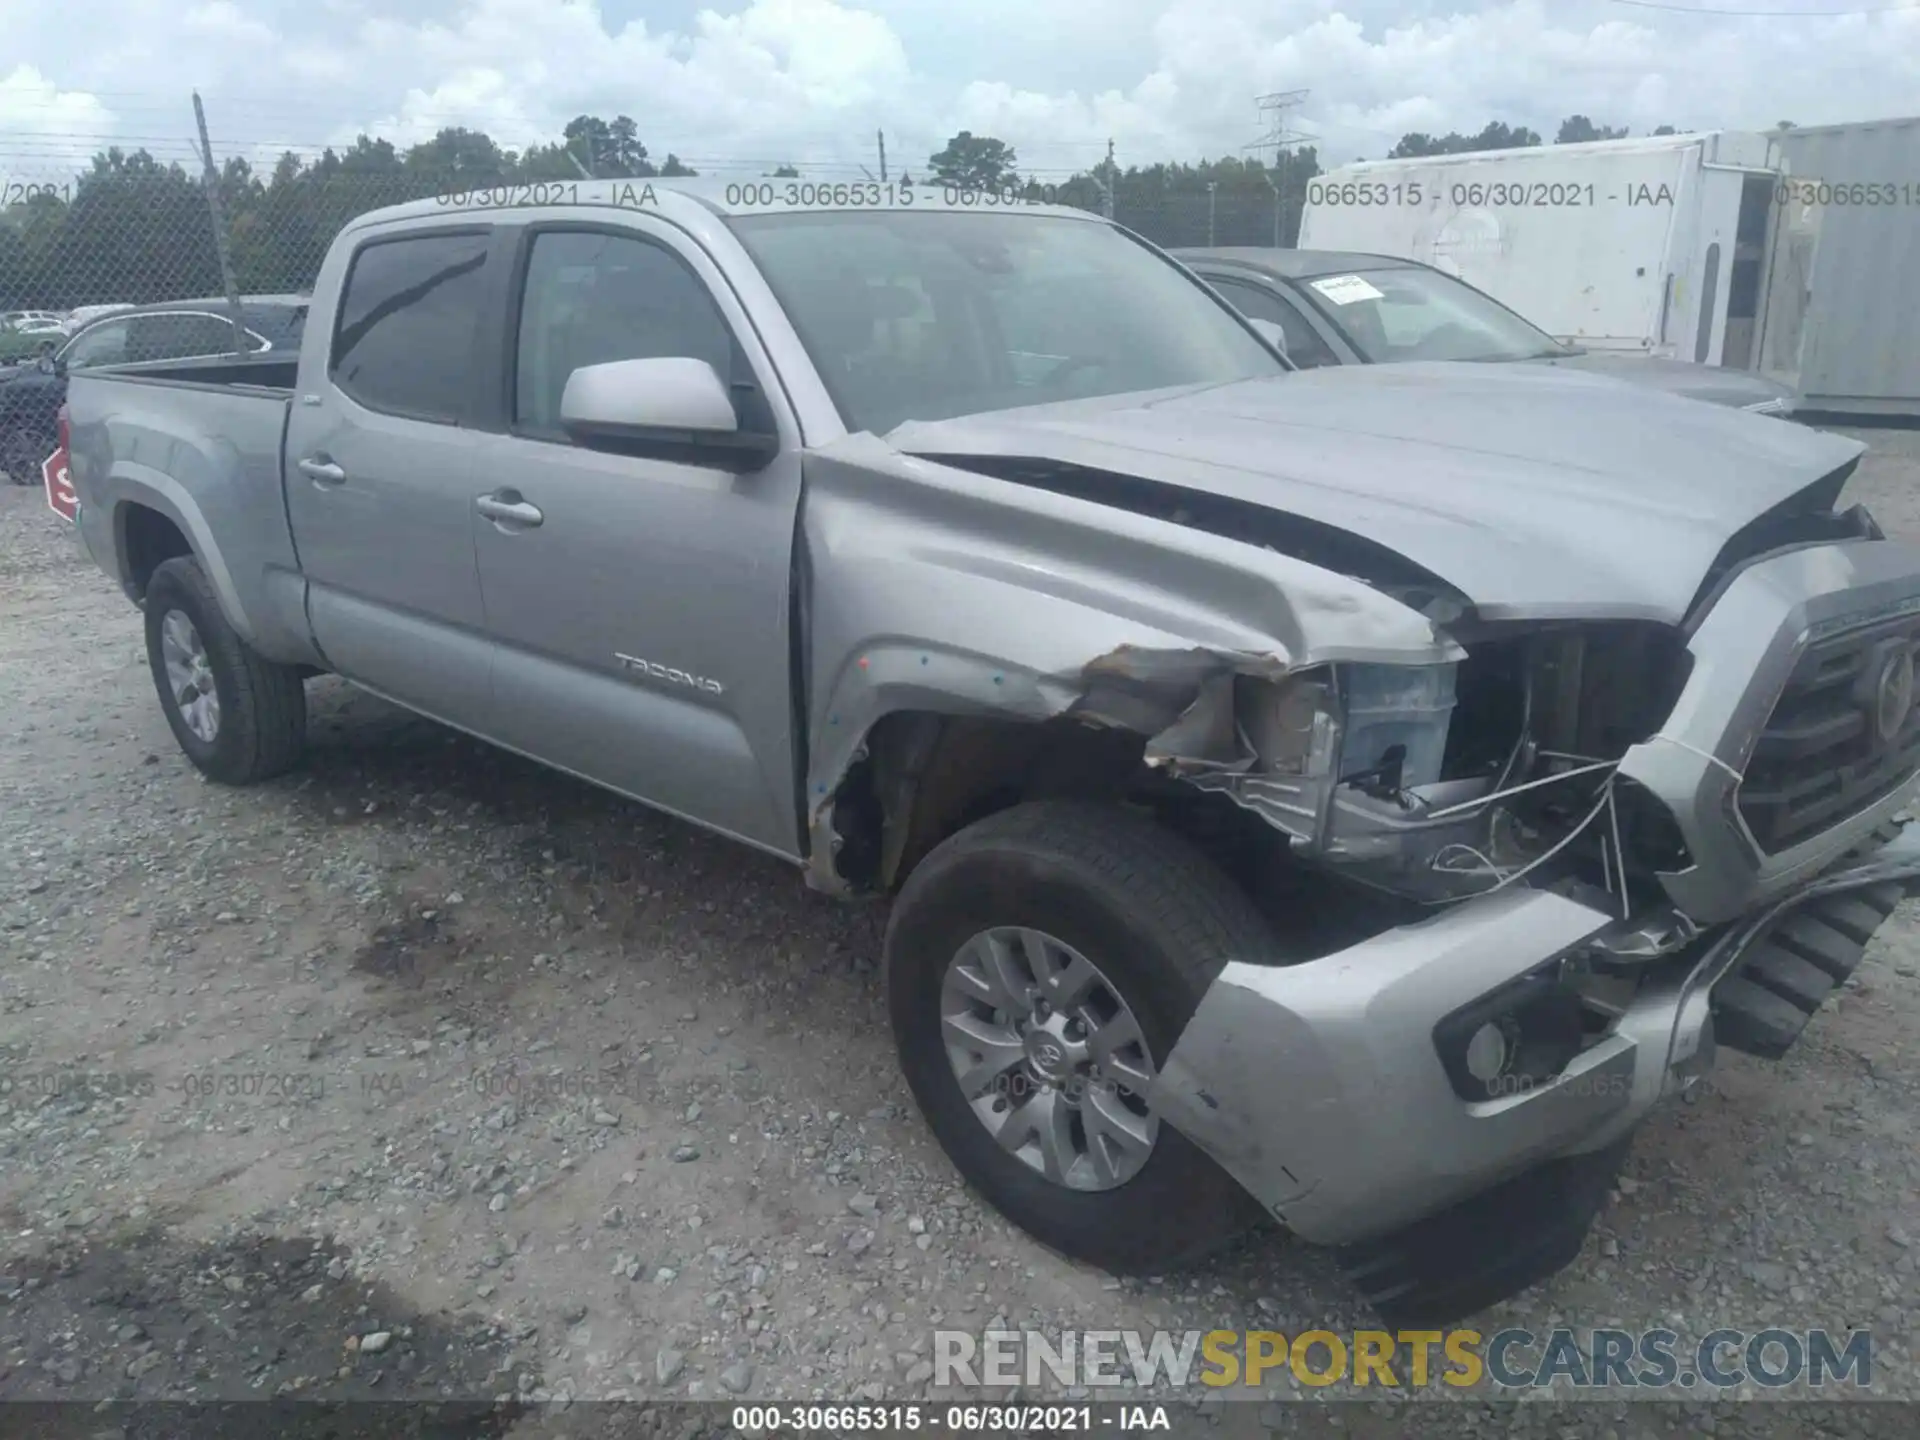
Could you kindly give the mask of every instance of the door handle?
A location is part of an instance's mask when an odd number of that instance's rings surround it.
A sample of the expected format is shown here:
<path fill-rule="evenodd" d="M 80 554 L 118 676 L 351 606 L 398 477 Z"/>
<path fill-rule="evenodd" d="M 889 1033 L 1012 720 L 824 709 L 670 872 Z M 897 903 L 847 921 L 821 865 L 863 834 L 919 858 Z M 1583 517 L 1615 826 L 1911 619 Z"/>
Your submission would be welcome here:
<path fill-rule="evenodd" d="M 523 500 L 506 498 L 501 492 L 477 497 L 476 506 L 481 514 L 504 526 L 523 528 L 536 528 L 543 522 L 544 514 L 539 508 Z"/>
<path fill-rule="evenodd" d="M 317 458 L 303 458 L 298 463 L 299 470 L 317 484 L 324 485 L 338 485 L 345 482 L 346 474 L 343 468 L 336 464 Z"/>

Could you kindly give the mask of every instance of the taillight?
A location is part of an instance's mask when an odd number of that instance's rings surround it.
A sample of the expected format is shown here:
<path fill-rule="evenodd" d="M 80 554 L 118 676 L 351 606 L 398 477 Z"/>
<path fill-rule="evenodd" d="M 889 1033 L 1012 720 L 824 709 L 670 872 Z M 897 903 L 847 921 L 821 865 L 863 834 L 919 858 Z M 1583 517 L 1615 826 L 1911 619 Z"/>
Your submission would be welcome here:
<path fill-rule="evenodd" d="M 57 411 L 57 434 L 58 448 L 64 452 L 70 449 L 70 419 L 68 406 L 63 403 Z"/>

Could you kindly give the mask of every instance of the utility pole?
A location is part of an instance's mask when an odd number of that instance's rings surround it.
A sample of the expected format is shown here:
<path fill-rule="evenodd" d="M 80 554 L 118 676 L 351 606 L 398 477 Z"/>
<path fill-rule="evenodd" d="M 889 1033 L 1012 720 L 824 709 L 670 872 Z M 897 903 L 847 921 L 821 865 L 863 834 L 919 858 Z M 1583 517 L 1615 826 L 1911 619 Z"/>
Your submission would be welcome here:
<path fill-rule="evenodd" d="M 192 99 L 204 169 L 203 180 L 214 236 L 217 262 L 229 311 L 233 334 L 233 353 L 237 358 L 246 355 L 245 331 L 230 254 L 226 224 L 219 189 L 219 175 L 214 162 L 201 95 L 195 90 Z"/>
<path fill-rule="evenodd" d="M 878 147 L 878 156 L 880 176 L 880 182 L 884 184 L 887 180 L 887 167 L 884 134 L 883 130 L 876 130 L 876 136 Z"/>
<path fill-rule="evenodd" d="M 1264 134 L 1246 148 L 1257 151 L 1272 150 L 1272 158 L 1265 163 L 1268 183 L 1274 194 L 1274 219 L 1273 243 L 1276 249 L 1282 245 L 1286 202 L 1285 184 L 1291 147 L 1315 139 L 1313 135 L 1292 131 L 1286 123 L 1287 114 L 1304 103 L 1311 91 L 1303 89 L 1260 96 L 1256 102 Z"/>
<path fill-rule="evenodd" d="M 1209 198 L 1208 225 L 1208 247 L 1213 247 L 1216 242 L 1216 210 L 1217 182 L 1209 181 L 1207 187 Z"/>
<path fill-rule="evenodd" d="M 1103 216 L 1111 221 L 1114 217 L 1115 197 L 1115 187 L 1117 179 L 1117 172 L 1114 155 L 1114 142 L 1111 137 L 1107 144 L 1107 149 L 1105 166 L 1106 171 L 1102 188 Z"/>

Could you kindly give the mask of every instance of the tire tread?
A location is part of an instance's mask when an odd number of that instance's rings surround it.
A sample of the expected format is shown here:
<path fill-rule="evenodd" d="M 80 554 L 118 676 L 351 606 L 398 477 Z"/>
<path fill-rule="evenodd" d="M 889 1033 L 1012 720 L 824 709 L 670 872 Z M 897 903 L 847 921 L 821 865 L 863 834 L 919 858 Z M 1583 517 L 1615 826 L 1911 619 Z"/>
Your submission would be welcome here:
<path fill-rule="evenodd" d="M 170 588 L 178 588 L 195 604 L 203 642 L 226 671 L 238 702 L 231 718 L 223 712 L 221 725 L 236 724 L 238 747 L 231 762 L 207 773 L 226 784 L 249 785 L 283 774 L 297 763 L 305 745 L 307 713 L 304 681 L 298 668 L 269 660 L 248 646 L 228 623 L 211 584 L 196 558 L 185 556 L 168 559 L 156 568 L 146 590 L 149 607 Z"/>

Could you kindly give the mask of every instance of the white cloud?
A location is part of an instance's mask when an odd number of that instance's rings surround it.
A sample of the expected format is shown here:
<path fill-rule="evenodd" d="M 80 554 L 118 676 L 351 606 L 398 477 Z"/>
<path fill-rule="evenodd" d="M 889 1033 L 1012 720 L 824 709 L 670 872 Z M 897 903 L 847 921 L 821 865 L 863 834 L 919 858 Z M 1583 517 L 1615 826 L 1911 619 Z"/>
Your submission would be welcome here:
<path fill-rule="evenodd" d="M 43 149 L 49 139 L 77 134 L 88 138 L 113 134 L 116 118 L 97 96 L 74 90 L 62 90 L 34 66 L 22 64 L 0 80 L 0 138 L 0 155 L 4 155 L 4 145 L 14 137 Z"/>
<path fill-rule="evenodd" d="M 452 123 L 486 130 L 508 146 L 553 138 L 575 113 L 631 114 L 655 155 L 673 150 L 704 170 L 732 160 L 755 172 L 787 158 L 825 168 L 872 164 L 873 130 L 885 127 L 894 168 L 922 169 L 926 155 L 960 127 L 1005 138 L 1029 168 L 1056 174 L 1097 161 L 1111 137 L 1123 163 L 1239 152 L 1259 134 L 1254 98 L 1272 90 L 1310 89 L 1293 123 L 1319 137 L 1324 162 L 1384 153 L 1405 130 L 1474 131 L 1495 118 L 1548 132 L 1569 112 L 1631 127 L 1765 127 L 1782 118 L 1809 125 L 1920 109 L 1920 10 L 1806 20 L 1695 18 L 1612 6 L 1516 0 L 1012 0 L 760 0 L 683 9 L 670 19 L 628 19 L 612 8 L 635 0 L 304 0 L 202 0 L 184 12 L 162 0 L 92 0 L 84 27 L 38 0 L 0 0 L 0 29 L 24 63 L 0 84 L 0 172 L 47 159 L 62 142 L 80 159 L 104 132 L 184 160 L 192 123 L 187 91 L 201 88 L 218 146 L 260 155 L 289 144 L 341 144 L 363 129 L 408 144 Z"/>

